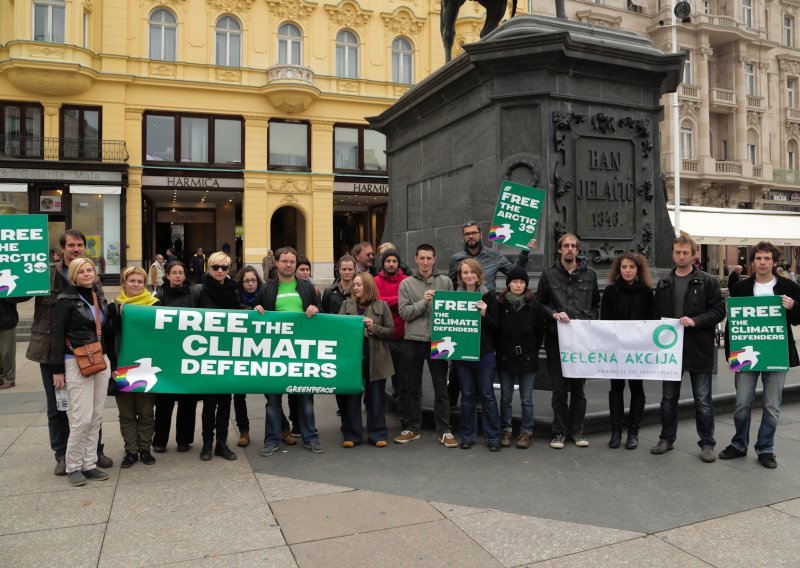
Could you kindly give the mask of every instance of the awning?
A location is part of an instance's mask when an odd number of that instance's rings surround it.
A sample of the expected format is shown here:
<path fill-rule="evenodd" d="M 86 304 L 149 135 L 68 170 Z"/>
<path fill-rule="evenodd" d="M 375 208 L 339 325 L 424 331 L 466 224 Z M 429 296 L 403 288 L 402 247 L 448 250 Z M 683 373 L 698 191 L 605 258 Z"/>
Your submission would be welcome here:
<path fill-rule="evenodd" d="M 680 210 L 680 231 L 689 235 L 699 244 L 711 244 L 743 246 L 756 244 L 761 241 L 768 241 L 777 246 L 800 246 L 800 213 L 777 211 L 734 209 L 682 206 Z M 674 227 L 674 205 L 668 205 L 669 215 Z"/>
<path fill-rule="evenodd" d="M 28 188 L 28 183 L 0 183 L 0 192 L 8 192 L 23 193 L 27 192 Z"/>
<path fill-rule="evenodd" d="M 121 186 L 88 185 L 70 185 L 70 192 L 73 194 L 93 194 L 116 195 L 121 195 Z"/>

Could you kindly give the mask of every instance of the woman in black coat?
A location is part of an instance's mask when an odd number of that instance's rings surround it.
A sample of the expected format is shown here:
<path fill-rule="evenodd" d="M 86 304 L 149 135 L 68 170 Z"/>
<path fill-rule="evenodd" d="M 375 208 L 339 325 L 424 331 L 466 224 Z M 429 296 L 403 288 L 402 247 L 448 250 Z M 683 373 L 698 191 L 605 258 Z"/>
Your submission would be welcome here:
<path fill-rule="evenodd" d="M 644 320 L 653 319 L 654 303 L 652 286 L 647 258 L 642 254 L 627 252 L 616 257 L 612 265 L 609 276 L 610 285 L 604 291 L 601 303 L 601 320 Z M 642 380 L 627 380 L 631 393 L 631 399 L 625 448 L 635 450 L 638 446 L 638 434 L 646 402 Z M 624 395 L 625 379 L 612 379 L 609 400 L 612 431 L 609 447 L 618 448 L 621 443 L 622 430 L 625 425 L 624 418 Z"/>
<path fill-rule="evenodd" d="M 197 396 L 192 394 L 157 394 L 155 406 L 155 431 L 153 441 L 153 451 L 157 453 L 164 453 L 168 442 L 173 410 L 177 401 L 176 430 L 177 452 L 188 452 L 194 439 L 197 400 Z M 164 283 L 158 290 L 155 297 L 160 301 L 162 306 L 179 307 L 183 308 L 191 307 L 190 287 L 186 277 L 187 270 L 183 262 L 176 260 L 167 263 L 165 270 Z"/>

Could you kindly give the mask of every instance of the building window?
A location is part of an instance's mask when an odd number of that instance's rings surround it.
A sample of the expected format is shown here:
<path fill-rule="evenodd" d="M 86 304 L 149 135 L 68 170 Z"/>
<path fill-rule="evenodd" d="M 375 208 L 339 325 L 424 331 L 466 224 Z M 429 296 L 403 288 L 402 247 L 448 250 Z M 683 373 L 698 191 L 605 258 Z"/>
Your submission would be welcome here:
<path fill-rule="evenodd" d="M 793 47 L 793 18 L 789 17 L 784 17 L 783 22 L 783 32 L 784 45 L 789 47 Z"/>
<path fill-rule="evenodd" d="M 392 81 L 396 83 L 405 84 L 413 84 L 414 71 L 413 68 L 413 49 L 410 41 L 402 37 L 397 37 L 392 44 Z"/>
<path fill-rule="evenodd" d="M 687 49 L 680 49 L 685 56 L 683 68 L 683 73 L 682 82 L 685 84 L 692 84 L 692 74 L 691 55 L 691 51 Z"/>
<path fill-rule="evenodd" d="M 216 27 L 216 65 L 221 66 L 228 66 L 239 67 L 241 64 L 241 28 L 238 21 L 234 18 L 230 16 L 225 16 L 218 19 Z"/>
<path fill-rule="evenodd" d="M 757 135 L 753 130 L 749 130 L 747 134 L 747 159 L 751 165 L 755 166 L 757 163 Z"/>
<path fill-rule="evenodd" d="M 88 11 L 84 11 L 83 16 L 83 47 L 86 49 L 90 49 L 90 15 Z"/>
<path fill-rule="evenodd" d="M 151 14 L 149 30 L 150 34 L 149 39 L 150 43 L 149 48 L 150 59 L 166 61 L 175 61 L 177 48 L 177 21 L 174 15 L 169 11 L 165 9 L 158 9 Z"/>
<path fill-rule="evenodd" d="M 386 171 L 386 141 L 384 135 L 365 126 L 352 126 L 334 126 L 334 169 L 352 171 Z"/>
<path fill-rule="evenodd" d="M 13 158 L 43 158 L 43 111 L 41 106 L 28 104 L 0 102 L 0 157 Z"/>
<path fill-rule="evenodd" d="M 146 147 L 144 160 L 148 162 L 168 162 L 190 164 L 207 164 L 220 165 L 243 164 L 243 122 L 241 118 L 194 115 L 181 115 L 153 114 L 147 113 L 144 118 Z"/>
<path fill-rule="evenodd" d="M 796 104 L 796 100 L 795 89 L 796 83 L 795 79 L 787 79 L 786 86 L 786 97 L 787 99 L 786 103 L 788 108 L 795 108 Z"/>
<path fill-rule="evenodd" d="M 792 170 L 797 170 L 797 143 L 793 140 L 789 140 L 787 148 L 787 169 Z"/>
<path fill-rule="evenodd" d="M 681 158 L 684 160 L 689 160 L 693 158 L 693 129 L 691 123 L 685 121 L 681 126 Z"/>
<path fill-rule="evenodd" d="M 336 41 L 336 77 L 356 79 L 359 77 L 359 46 L 357 36 L 352 32 L 348 30 L 342 30 L 337 34 Z"/>
<path fill-rule="evenodd" d="M 721 140 L 721 160 L 723 161 L 727 161 L 728 159 L 728 142 L 725 138 L 725 140 Z"/>
<path fill-rule="evenodd" d="M 80 160 L 101 160 L 101 120 L 102 112 L 100 108 L 92 107 L 74 107 L 65 105 L 61 109 L 61 139 L 60 155 L 61 159 Z"/>
<path fill-rule="evenodd" d="M 755 66 L 752 64 L 746 63 L 744 67 L 745 67 L 745 86 L 746 94 L 750 96 L 755 96 L 756 92 L 755 79 Z"/>
<path fill-rule="evenodd" d="M 301 171 L 308 171 L 310 167 L 310 145 L 309 124 L 304 122 L 291 122 L 273 120 L 269 121 L 269 133 L 268 168 L 273 169 L 291 169 Z"/>
<path fill-rule="evenodd" d="M 753 23 L 752 16 L 753 12 L 752 7 L 752 0 L 742 0 L 742 19 L 744 24 L 746 28 L 751 28 Z"/>
<path fill-rule="evenodd" d="M 302 36 L 300 31 L 296 26 L 287 23 L 279 27 L 278 34 L 278 63 L 286 65 L 302 65 Z"/>
<path fill-rule="evenodd" d="M 37 41 L 57 43 L 64 43 L 65 39 L 65 0 L 36 0 L 33 4 L 33 26 L 34 40 Z"/>

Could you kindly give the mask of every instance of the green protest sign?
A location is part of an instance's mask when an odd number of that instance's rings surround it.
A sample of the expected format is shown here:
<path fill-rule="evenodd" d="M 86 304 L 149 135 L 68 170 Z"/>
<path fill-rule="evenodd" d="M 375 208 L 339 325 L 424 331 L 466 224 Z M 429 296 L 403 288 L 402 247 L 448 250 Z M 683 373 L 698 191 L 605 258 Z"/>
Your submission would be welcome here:
<path fill-rule="evenodd" d="M 788 347 L 786 314 L 780 296 L 760 296 L 758 297 L 732 297 L 727 300 L 729 335 L 728 339 L 730 353 L 729 362 L 732 371 L 788 371 Z"/>
<path fill-rule="evenodd" d="M 489 241 L 497 241 L 506 245 L 528 250 L 528 243 L 535 235 L 538 225 L 546 194 L 544 190 L 507 181 L 503 181 L 489 235 Z"/>
<path fill-rule="evenodd" d="M 134 392 L 205 394 L 250 393 L 353 394 L 362 392 L 362 358 L 363 322 L 361 317 L 317 314 L 308 319 L 304 313 L 240 311 L 126 305 L 122 312 L 122 336 L 116 380 L 118 391 Z"/>
<path fill-rule="evenodd" d="M 21 297 L 49 295 L 49 284 L 48 217 L 44 215 L 0 215 L 0 277 L 0 297 Z"/>
<path fill-rule="evenodd" d="M 431 340 L 431 358 L 455 361 L 475 361 L 480 360 L 480 350 L 481 316 L 476 304 L 483 296 L 478 292 L 468 292 L 458 291 L 452 292 L 438 291 L 434 294 L 432 313 Z"/>

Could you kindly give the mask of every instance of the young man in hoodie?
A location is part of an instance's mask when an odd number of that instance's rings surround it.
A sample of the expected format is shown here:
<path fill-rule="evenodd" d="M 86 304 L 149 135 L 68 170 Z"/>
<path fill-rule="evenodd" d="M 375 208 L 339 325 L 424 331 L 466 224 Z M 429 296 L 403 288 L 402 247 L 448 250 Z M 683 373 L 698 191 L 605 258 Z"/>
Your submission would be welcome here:
<path fill-rule="evenodd" d="M 405 321 L 404 350 L 406 376 L 408 391 L 400 400 L 400 413 L 404 420 L 401 433 L 393 440 L 397 443 L 406 443 L 420 438 L 422 381 L 423 363 L 427 362 L 433 384 L 435 400 L 434 409 L 437 438 L 447 449 L 459 446 L 451 431 L 449 422 L 450 408 L 447 386 L 447 361 L 432 359 L 430 350 L 432 301 L 436 290 L 453 291 L 453 283 L 448 277 L 435 271 L 436 258 L 434 246 L 423 243 L 416 248 L 415 259 L 417 269 L 412 276 L 402 281 L 398 289 L 398 307 L 400 317 Z"/>

